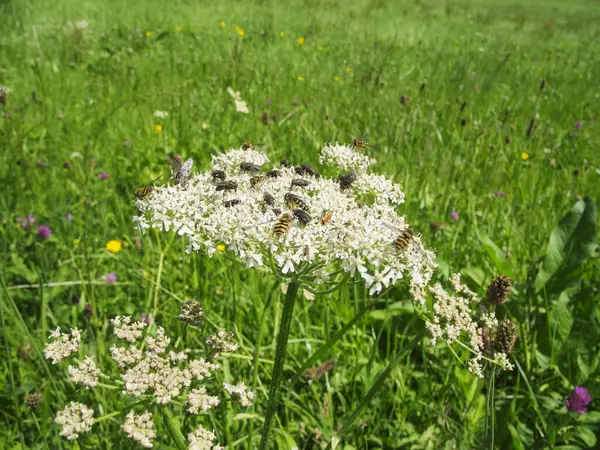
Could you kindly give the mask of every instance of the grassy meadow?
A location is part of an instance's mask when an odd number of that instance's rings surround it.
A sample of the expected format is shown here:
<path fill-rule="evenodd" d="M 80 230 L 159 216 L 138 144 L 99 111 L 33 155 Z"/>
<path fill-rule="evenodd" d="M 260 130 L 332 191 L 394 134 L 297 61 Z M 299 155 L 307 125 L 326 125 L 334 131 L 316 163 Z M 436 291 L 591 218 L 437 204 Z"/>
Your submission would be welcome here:
<path fill-rule="evenodd" d="M 194 159 L 194 171 L 207 170 L 211 156 L 240 145 L 238 136 L 261 144 L 273 162 L 283 159 L 318 166 L 318 151 L 324 144 L 364 136 L 378 148 L 366 150 L 377 160 L 374 168 L 402 185 L 407 199 L 401 210 L 429 248 L 435 249 L 439 266 L 435 279 L 445 283 L 456 272 L 482 297 L 494 276 L 504 273 L 514 280 L 510 299 L 497 314 L 517 324 L 518 339 L 510 360 L 516 369 L 476 378 L 465 369 L 465 349 L 422 341 L 396 365 L 377 396 L 362 407 L 365 395 L 392 358 L 425 327 L 402 284 L 374 300 L 362 283 L 346 285 L 334 293 L 296 302 L 282 384 L 282 401 L 274 427 L 272 449 L 316 449 L 336 446 L 340 449 L 591 449 L 600 447 L 600 266 L 596 235 L 596 206 L 600 201 L 600 5 L 597 1 L 385 0 L 218 1 L 0 1 L 0 86 L 11 88 L 0 108 L 0 314 L 2 332 L 0 372 L 0 447 L 8 449 L 141 448 L 120 429 L 131 403 L 117 388 L 85 389 L 68 381 L 67 363 L 53 365 L 42 353 L 55 327 L 82 329 L 81 357 L 91 354 L 102 372 L 114 369 L 109 350 L 114 340 L 109 320 L 117 315 L 152 316 L 152 324 L 164 327 L 180 350 L 202 348 L 204 339 L 221 327 L 232 331 L 241 349 L 223 357 L 214 383 L 243 381 L 257 391 L 253 407 L 242 409 L 225 402 L 197 418 L 186 415 L 180 402 L 173 406 L 176 421 L 187 431 L 202 422 L 228 450 L 259 447 L 283 300 L 276 278 L 247 269 L 218 251 L 211 259 L 200 253 L 186 253 L 186 241 L 175 234 L 151 230 L 143 236 L 134 228 L 135 189 L 162 175 L 156 184 L 168 183 L 173 154 Z M 61 438 L 54 415 L 73 399 L 94 408 L 96 418 L 108 416 L 74 442 Z M 177 318 L 182 301 L 198 300 L 207 313 L 203 327 L 186 327 Z M 588 388 L 592 399 L 586 415 L 568 412 L 564 401 L 576 385 Z M 176 448 L 157 410 L 155 449 Z M 303 371 L 335 357 L 336 366 L 318 380 L 307 382 Z M 239 91 L 250 113 L 237 112 L 227 87 Z M 29 408 L 26 398 L 39 391 L 44 397 L 37 408 Z M 111 239 L 122 243 L 119 252 L 106 250 Z"/>

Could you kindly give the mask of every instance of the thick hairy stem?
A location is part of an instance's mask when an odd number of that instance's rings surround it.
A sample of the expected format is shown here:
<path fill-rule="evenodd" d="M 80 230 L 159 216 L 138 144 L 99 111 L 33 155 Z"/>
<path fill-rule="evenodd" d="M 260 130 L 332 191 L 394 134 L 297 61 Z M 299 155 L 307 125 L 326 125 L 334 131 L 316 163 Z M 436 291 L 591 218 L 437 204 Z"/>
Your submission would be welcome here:
<path fill-rule="evenodd" d="M 289 334 L 294 306 L 300 284 L 296 278 L 289 283 L 288 287 L 283 310 L 280 322 L 280 327 L 277 341 L 277 345 L 275 358 L 270 387 L 269 397 L 260 446 L 260 450 L 265 450 L 269 449 L 272 428 L 280 398 L 281 383 L 283 376 L 283 372 Z"/>

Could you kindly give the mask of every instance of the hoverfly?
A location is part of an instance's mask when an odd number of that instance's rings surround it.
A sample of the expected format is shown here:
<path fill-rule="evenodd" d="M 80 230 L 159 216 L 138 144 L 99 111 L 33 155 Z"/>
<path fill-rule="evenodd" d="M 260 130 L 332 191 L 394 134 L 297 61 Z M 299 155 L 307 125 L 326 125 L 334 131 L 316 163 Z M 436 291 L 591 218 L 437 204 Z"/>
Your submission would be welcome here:
<path fill-rule="evenodd" d="M 146 185 L 146 186 L 138 188 L 134 191 L 134 197 L 139 200 L 142 200 L 147 198 L 151 195 L 154 190 L 154 188 L 150 185 L 152 184 L 160 178 L 162 177 L 162 174 L 156 178 Z"/>
<path fill-rule="evenodd" d="M 284 214 L 278 219 L 274 226 L 273 233 L 278 236 L 282 236 L 290 231 L 292 224 L 292 218 L 288 214 Z"/>

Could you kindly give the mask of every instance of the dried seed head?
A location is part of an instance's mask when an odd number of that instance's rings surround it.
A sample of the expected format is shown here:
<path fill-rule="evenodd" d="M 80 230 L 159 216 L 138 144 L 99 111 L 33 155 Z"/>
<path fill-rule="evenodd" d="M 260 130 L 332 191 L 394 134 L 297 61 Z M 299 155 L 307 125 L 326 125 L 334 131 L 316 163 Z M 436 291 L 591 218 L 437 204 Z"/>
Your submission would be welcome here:
<path fill-rule="evenodd" d="M 483 350 L 486 355 L 491 355 L 492 351 L 492 331 L 491 329 L 486 327 L 482 329 Z"/>
<path fill-rule="evenodd" d="M 7 101 L 8 101 L 8 97 L 10 93 L 11 92 L 9 88 L 4 86 L 0 86 L 0 104 L 5 105 L 6 105 Z"/>
<path fill-rule="evenodd" d="M 269 125 L 269 112 L 266 110 L 264 110 L 262 116 L 262 122 L 265 126 Z"/>
<path fill-rule="evenodd" d="M 442 231 L 445 225 L 444 222 L 440 221 L 434 221 L 430 223 L 430 225 L 431 231 L 435 233 L 436 232 Z"/>
<path fill-rule="evenodd" d="M 204 317 L 204 311 L 201 307 L 199 303 L 191 300 L 184 303 L 181 307 L 180 312 L 178 318 L 182 321 L 188 323 L 188 324 L 197 326 L 201 324 Z"/>
<path fill-rule="evenodd" d="M 500 305 L 504 303 L 508 300 L 509 295 L 512 284 L 512 280 L 508 277 L 504 275 L 500 275 L 495 278 L 490 284 L 487 289 L 487 297 L 490 303 L 494 305 Z"/>
<path fill-rule="evenodd" d="M 507 319 L 503 322 L 499 326 L 494 344 L 497 350 L 508 355 L 512 352 L 517 338 L 517 334 L 516 325 Z"/>
<path fill-rule="evenodd" d="M 37 409 L 40 405 L 43 399 L 43 397 L 42 393 L 38 392 L 34 392 L 34 393 L 29 394 L 26 399 L 26 406 L 30 409 Z"/>
<path fill-rule="evenodd" d="M 468 124 L 468 120 L 467 118 L 463 118 L 461 121 L 461 125 L 464 126 L 466 126 Z"/>
<path fill-rule="evenodd" d="M 409 101 L 409 98 L 407 96 L 403 95 L 401 95 L 400 100 L 401 104 L 403 105 L 407 105 Z"/>

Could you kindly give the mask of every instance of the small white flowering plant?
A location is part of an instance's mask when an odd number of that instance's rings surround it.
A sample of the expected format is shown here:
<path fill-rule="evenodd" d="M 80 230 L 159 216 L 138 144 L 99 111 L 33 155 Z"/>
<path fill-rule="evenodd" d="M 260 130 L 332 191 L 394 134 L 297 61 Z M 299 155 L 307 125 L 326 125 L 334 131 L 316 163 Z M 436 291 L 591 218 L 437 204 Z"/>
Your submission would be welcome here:
<path fill-rule="evenodd" d="M 214 392 L 213 374 L 222 367 L 216 361 L 219 352 L 231 352 L 237 350 L 237 344 L 232 342 L 232 335 L 222 330 L 205 341 L 208 347 L 207 358 L 190 358 L 187 351 L 175 351 L 170 348 L 171 340 L 162 327 L 158 327 L 153 336 L 146 321 L 135 321 L 129 316 L 118 316 L 111 320 L 117 342 L 109 349 L 114 364 L 105 364 L 106 369 L 114 368 L 111 374 L 101 372 L 93 358 L 88 356 L 67 368 L 71 382 L 86 389 L 107 389 L 120 391 L 124 400 L 120 410 L 96 419 L 92 408 L 79 402 L 70 402 L 65 409 L 57 413 L 55 421 L 61 428 L 60 435 L 69 440 L 74 440 L 91 430 L 94 424 L 123 415 L 122 431 L 144 448 L 151 448 L 157 436 L 155 422 L 160 415 L 172 439 L 180 449 L 219 449 L 215 434 L 198 423 L 196 429 L 191 430 L 186 441 L 170 410 L 173 404 L 183 404 L 187 415 L 198 416 L 220 405 L 221 399 Z M 78 352 L 81 342 L 81 330 L 74 329 L 69 333 L 61 333 L 58 327 L 50 336 L 51 341 L 45 347 L 45 357 L 55 364 L 68 359 Z M 240 382 L 236 386 L 224 382 L 222 387 L 230 399 L 244 406 L 250 406 L 256 394 Z"/>
<path fill-rule="evenodd" d="M 274 274 L 286 287 L 284 304 L 261 446 L 268 449 L 271 429 L 278 400 L 292 312 L 298 292 L 316 296 L 332 292 L 348 282 L 364 282 L 370 295 L 378 295 L 405 280 L 416 309 L 428 324 L 427 328 L 434 342 L 441 338 L 453 345 L 464 333 L 475 356 L 468 366 L 475 375 L 482 376 L 481 360 L 485 358 L 506 368 L 510 367 L 505 355 L 484 356 L 483 329 L 497 324 L 493 311 L 470 313 L 475 299 L 458 278 L 452 279 L 457 295 L 448 294 L 441 286 L 429 286 L 436 268 L 435 253 L 424 246 L 419 235 L 413 232 L 406 217 L 398 213 L 406 198 L 400 186 L 388 177 L 373 172 L 370 167 L 375 160 L 354 146 L 334 144 L 325 146 L 318 155 L 323 173 L 306 164 L 292 165 L 285 160 L 273 165 L 266 153 L 246 142 L 242 147 L 212 157 L 210 170 L 192 175 L 174 176 L 175 184 L 155 188 L 151 196 L 137 199 L 140 214 L 132 219 L 143 233 L 150 228 L 174 232 L 187 239 L 187 252 L 201 251 L 210 256 L 223 247 L 246 267 Z M 238 392 L 239 386 L 230 385 L 225 388 L 246 403 L 251 399 Z"/>

